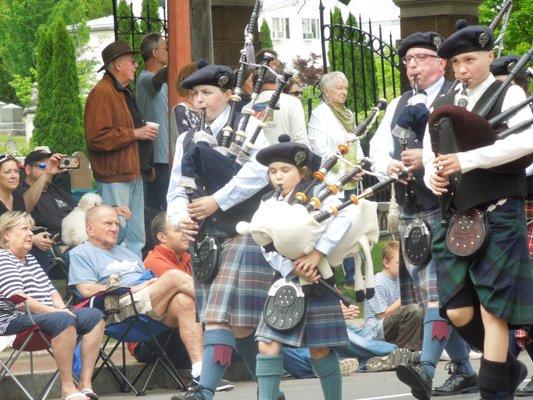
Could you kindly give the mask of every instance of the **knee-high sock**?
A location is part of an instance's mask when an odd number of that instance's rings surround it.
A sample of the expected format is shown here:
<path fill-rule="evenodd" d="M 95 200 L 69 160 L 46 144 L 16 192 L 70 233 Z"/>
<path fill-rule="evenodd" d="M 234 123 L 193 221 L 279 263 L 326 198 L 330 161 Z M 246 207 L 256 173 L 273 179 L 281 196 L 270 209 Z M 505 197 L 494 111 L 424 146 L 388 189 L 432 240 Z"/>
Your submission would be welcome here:
<path fill-rule="evenodd" d="M 481 395 L 483 399 L 507 399 L 507 390 L 509 382 L 508 369 L 508 362 L 496 362 L 487 360 L 482 356 L 479 373 L 477 380 Z"/>
<path fill-rule="evenodd" d="M 423 333 L 422 352 L 420 362 L 430 377 L 433 378 L 435 373 L 435 367 L 438 362 L 443 351 L 447 343 L 451 328 L 443 318 L 439 315 L 439 309 L 435 307 L 427 308 L 424 318 Z"/>
<path fill-rule="evenodd" d="M 469 360 L 470 349 L 468 345 L 459 335 L 453 327 L 452 329 L 445 348 L 452 362 L 456 363 L 459 367 L 461 373 L 471 376 L 475 374 L 475 373 Z"/>
<path fill-rule="evenodd" d="M 454 326 L 458 334 L 473 348 L 479 351 L 483 352 L 485 332 L 479 308 L 475 308 L 474 315 L 472 319 L 466 324 L 460 327 Z"/>
<path fill-rule="evenodd" d="M 334 350 L 330 350 L 329 354 L 325 357 L 317 360 L 311 359 L 312 366 L 319 377 L 325 399 L 330 400 L 342 400 L 342 381 L 338 355 Z"/>
<path fill-rule="evenodd" d="M 246 337 L 242 338 L 235 338 L 236 350 L 240 353 L 246 366 L 251 374 L 253 379 L 256 380 L 255 372 L 256 370 L 256 361 L 258 353 L 258 345 L 255 340 L 254 333 Z"/>
<path fill-rule="evenodd" d="M 256 377 L 258 385 L 259 400 L 277 400 L 279 395 L 279 386 L 283 372 L 283 357 L 280 355 L 269 356 L 258 354 L 257 356 L 256 371 Z"/>
<path fill-rule="evenodd" d="M 211 330 L 206 330 L 204 334 L 204 349 L 202 363 L 202 370 L 200 378 L 201 393 L 205 400 L 211 400 L 220 381 L 223 377 L 227 369 L 231 364 L 231 357 L 232 351 L 235 347 L 235 339 L 232 331 L 224 329 L 215 329 Z"/>

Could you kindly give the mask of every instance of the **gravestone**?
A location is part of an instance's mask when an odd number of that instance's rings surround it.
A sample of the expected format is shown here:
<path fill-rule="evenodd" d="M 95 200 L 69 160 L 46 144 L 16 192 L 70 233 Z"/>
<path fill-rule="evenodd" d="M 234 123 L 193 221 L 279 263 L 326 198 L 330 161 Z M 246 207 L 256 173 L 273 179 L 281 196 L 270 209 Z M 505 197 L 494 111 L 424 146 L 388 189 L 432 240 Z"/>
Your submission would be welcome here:
<path fill-rule="evenodd" d="M 23 110 L 20 106 L 13 104 L 8 104 L 0 109 L 0 132 L 15 134 L 22 134 L 25 132 L 25 128 L 24 124 L 22 120 L 23 114 Z"/>

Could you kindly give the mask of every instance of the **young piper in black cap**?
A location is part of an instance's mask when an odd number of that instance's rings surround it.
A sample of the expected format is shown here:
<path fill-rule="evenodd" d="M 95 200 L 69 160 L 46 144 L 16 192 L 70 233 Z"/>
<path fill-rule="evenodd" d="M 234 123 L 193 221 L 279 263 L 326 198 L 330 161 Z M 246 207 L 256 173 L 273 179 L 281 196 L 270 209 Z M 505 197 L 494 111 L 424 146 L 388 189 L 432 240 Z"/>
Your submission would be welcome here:
<path fill-rule="evenodd" d="M 176 395 L 172 399 L 212 400 L 215 391 L 229 386 L 220 384 L 225 372 L 231 363 L 231 356 L 233 349 L 239 350 L 252 375 L 255 371 L 255 362 L 258 351 L 253 334 L 259 319 L 271 280 L 272 273 L 257 244 L 248 236 L 239 235 L 226 229 L 220 221 L 234 206 L 251 198 L 268 184 L 267 169 L 255 160 L 256 150 L 269 145 L 262 134 L 258 137 L 250 160 L 243 165 L 233 178 L 217 191 L 198 198 L 190 203 L 182 178 L 182 171 L 187 159 L 196 146 L 204 145 L 195 143 L 195 132 L 189 132 L 178 136 L 167 200 L 167 213 L 174 224 L 194 241 L 199 228 L 197 221 L 204 221 L 203 231 L 219 239 L 220 251 L 217 274 L 210 283 L 195 282 L 196 305 L 200 321 L 205 324 L 203 357 L 201 364 L 201 375 L 197 376 L 198 365 L 194 369 L 194 378 L 198 385 L 189 392 Z M 221 65 L 209 65 L 193 73 L 182 82 L 182 88 L 193 90 L 195 99 L 201 108 L 205 108 L 207 127 L 215 139 L 219 138 L 228 119 L 233 74 L 229 67 Z M 256 122 L 252 116 L 247 132 L 254 131 Z M 251 210 L 255 211 L 260 201 L 259 197 Z M 220 181 L 225 177 L 225 171 L 220 170 Z"/>
<path fill-rule="evenodd" d="M 483 399 L 513 399 L 519 383 L 527 376 L 527 368 L 508 352 L 508 326 L 532 325 L 533 321 L 533 274 L 527 252 L 523 200 L 525 193 L 525 173 L 504 164 L 498 171 L 492 168 L 533 152 L 532 127 L 527 130 L 491 145 L 453 154 L 441 155 L 433 160 L 429 139 L 424 141 L 425 181 L 438 196 L 448 191 L 448 177 L 453 173 L 461 172 L 453 197 L 453 206 L 460 210 L 470 210 L 475 208 L 484 213 L 490 231 L 487 245 L 472 258 L 463 258 L 452 253 L 445 243 L 446 230 L 439 225 L 433 239 L 432 249 L 437 271 L 440 306 L 461 336 L 475 348 L 483 351 L 478 382 Z M 451 60 L 456 77 L 468 86 L 466 110 L 474 112 L 478 111 L 500 84 L 489 71 L 493 58 L 493 33 L 489 28 L 482 26 L 465 26 L 465 22 L 458 22 L 458 31 L 445 40 L 438 52 L 439 56 Z M 525 99 L 525 94 L 518 86 L 512 85 L 498 97 L 495 105 L 485 118 L 489 119 Z M 505 122 L 510 127 L 531 118 L 530 107 L 525 107 Z M 459 91 L 443 97 L 437 107 L 447 104 L 458 104 Z M 466 128 L 457 127 L 456 135 L 468 135 L 474 131 L 468 123 Z"/>
<path fill-rule="evenodd" d="M 348 344 L 346 327 L 338 298 L 328 292 L 319 294 L 312 290 L 306 299 L 307 307 L 303 321 L 294 328 L 284 331 L 273 328 L 266 324 L 264 314 L 256 331 L 256 337 L 259 341 L 259 352 L 256 373 L 259 389 L 259 400 L 270 400 L 275 399 L 279 389 L 280 380 L 283 373 L 283 358 L 280 354 L 282 345 L 310 348 L 313 368 L 320 379 L 325 400 L 338 400 L 342 399 L 341 374 L 338 355 L 332 348 Z M 257 160 L 268 168 L 268 174 L 271 185 L 275 188 L 281 187 L 280 201 L 290 201 L 296 192 L 304 190 L 309 184 L 309 177 L 315 155 L 303 144 L 291 142 L 289 135 L 281 135 L 278 144 L 272 145 L 260 151 L 257 155 Z M 319 276 L 318 265 L 334 247 L 339 238 L 348 228 L 351 221 L 342 217 L 343 210 L 338 216 L 332 219 L 310 253 L 292 261 L 280 255 L 272 248 L 264 251 L 267 259 L 276 273 L 276 280 L 283 277 L 298 285 L 298 277 L 316 283 Z M 264 198 L 271 198 L 273 193 L 268 193 Z"/>
<path fill-rule="evenodd" d="M 410 363 L 399 366 L 396 371 L 398 378 L 410 387 L 414 396 L 421 400 L 427 400 L 431 397 L 433 379 L 436 367 L 444 348 L 450 356 L 453 367 L 449 369 L 450 375 L 444 384 L 433 389 L 433 395 L 451 395 L 460 393 L 477 391 L 476 375 L 468 359 L 469 350 L 467 345 L 439 314 L 436 272 L 432 260 L 414 264 L 406 255 L 406 247 L 405 233 L 409 231 L 410 224 L 416 224 L 423 220 L 433 230 L 439 215 L 437 197 L 423 184 L 422 143 L 426 136 L 425 132 L 428 110 L 432 103 L 451 88 L 452 83 L 444 79 L 446 61 L 436 54 L 445 39 L 436 32 L 417 32 L 410 35 L 403 40 L 398 51 L 405 66 L 407 76 L 414 89 L 393 100 L 387 108 L 384 118 L 370 143 L 370 155 L 374 170 L 383 174 L 393 175 L 406 166 L 414 168 L 415 179 L 410 181 L 408 186 L 401 183 L 395 184 L 395 192 L 400 211 L 399 229 L 401 246 L 400 291 L 402 305 L 418 304 L 425 309 L 421 358 L 420 363 Z M 402 140 L 408 141 L 404 150 L 402 144 Z M 415 93 L 415 88 L 425 95 Z M 410 196 L 406 196 L 406 191 L 410 192 Z"/>

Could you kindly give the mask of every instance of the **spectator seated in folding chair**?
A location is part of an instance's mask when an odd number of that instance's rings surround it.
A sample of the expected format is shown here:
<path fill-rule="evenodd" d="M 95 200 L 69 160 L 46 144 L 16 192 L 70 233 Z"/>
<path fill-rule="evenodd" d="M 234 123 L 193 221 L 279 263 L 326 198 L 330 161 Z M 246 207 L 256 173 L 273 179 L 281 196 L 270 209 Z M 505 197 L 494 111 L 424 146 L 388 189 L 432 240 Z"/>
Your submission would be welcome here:
<path fill-rule="evenodd" d="M 58 368 L 61 382 L 61 398 L 67 400 L 97 400 L 98 396 L 93 392 L 91 380 L 104 329 L 103 316 L 99 310 L 89 309 L 69 310 L 35 258 L 30 253 L 33 236 L 32 230 L 33 220 L 30 215 L 24 212 L 9 211 L 0 216 L 0 296 L 0 307 L 4 310 L 0 314 L 0 335 L 18 335 L 13 345 L 15 351 L 6 364 L 1 365 L 3 374 L 12 375 L 8 370 L 13 364 L 21 351 L 32 351 L 50 348 Z M 72 374 L 73 355 L 78 336 L 81 336 L 81 351 L 82 361 L 79 385 L 75 384 Z M 53 382 L 51 381 L 39 399 L 45 399 Z M 23 303 L 28 313 L 23 312 L 15 305 Z M 30 400 L 34 399 L 25 391 Z"/>
<path fill-rule="evenodd" d="M 125 322 L 133 317 L 135 321 L 141 321 L 147 317 L 163 324 L 167 328 L 177 328 L 189 355 L 202 353 L 202 333 L 200 325 L 195 323 L 194 291 L 192 281 L 186 273 L 178 270 L 170 270 L 158 278 L 153 278 L 153 274 L 145 269 L 142 262 L 135 253 L 122 246 L 116 246 L 119 229 L 119 220 L 116 212 L 111 206 L 101 205 L 89 210 L 86 215 L 86 227 L 89 240 L 83 244 L 72 249 L 70 253 L 69 285 L 77 290 L 82 297 L 87 298 L 106 291 L 111 287 L 129 288 L 128 292 L 120 296 L 108 297 L 108 301 L 104 301 L 104 307 L 116 310 L 108 318 L 106 334 L 111 330 L 111 323 Z M 163 363 L 169 373 L 173 368 L 164 350 L 160 348 Z M 125 334 L 118 339 L 121 341 L 143 342 Z M 177 373 L 174 380 L 183 385 Z M 130 389 L 136 391 L 132 384 L 124 382 Z M 110 306 L 112 298 L 116 299 L 116 304 Z M 160 333 L 153 332 L 152 340 Z"/>

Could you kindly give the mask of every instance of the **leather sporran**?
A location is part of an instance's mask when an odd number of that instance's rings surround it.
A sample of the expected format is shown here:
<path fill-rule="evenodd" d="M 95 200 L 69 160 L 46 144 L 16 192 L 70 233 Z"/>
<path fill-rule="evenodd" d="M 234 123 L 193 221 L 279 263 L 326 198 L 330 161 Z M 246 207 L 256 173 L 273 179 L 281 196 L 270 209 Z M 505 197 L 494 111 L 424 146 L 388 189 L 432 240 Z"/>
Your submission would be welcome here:
<path fill-rule="evenodd" d="M 200 283 L 207 284 L 211 283 L 218 273 L 220 253 L 220 246 L 217 239 L 208 235 L 206 235 L 203 239 L 199 240 L 191 246 L 192 265 L 192 269 L 194 280 Z"/>
<path fill-rule="evenodd" d="M 416 219 L 409 223 L 405 230 L 404 237 L 405 239 L 404 244 L 405 256 L 410 263 L 416 266 L 424 266 L 431 260 L 431 232 L 428 224 L 424 220 Z"/>
<path fill-rule="evenodd" d="M 451 253 L 459 257 L 474 257 L 482 250 L 488 241 L 489 233 L 489 226 L 484 212 L 474 208 L 469 210 L 464 213 L 453 212 L 446 235 L 446 244 Z"/>
<path fill-rule="evenodd" d="M 301 323 L 305 315 L 306 307 L 306 302 L 304 293 L 300 285 L 292 281 L 288 281 L 284 278 L 280 278 L 274 282 L 269 290 L 266 302 L 264 307 L 263 314 L 266 324 L 274 330 L 287 331 L 295 328 Z"/>

